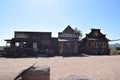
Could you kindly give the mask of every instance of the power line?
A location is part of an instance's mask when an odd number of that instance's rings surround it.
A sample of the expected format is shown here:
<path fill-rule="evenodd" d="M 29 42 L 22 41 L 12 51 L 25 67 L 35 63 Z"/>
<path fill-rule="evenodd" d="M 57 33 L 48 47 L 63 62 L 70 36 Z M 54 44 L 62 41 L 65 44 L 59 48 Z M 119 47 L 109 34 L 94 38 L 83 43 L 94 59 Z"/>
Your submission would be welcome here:
<path fill-rule="evenodd" d="M 116 39 L 114 40 L 109 40 L 112 41 L 120 41 L 120 39 Z"/>

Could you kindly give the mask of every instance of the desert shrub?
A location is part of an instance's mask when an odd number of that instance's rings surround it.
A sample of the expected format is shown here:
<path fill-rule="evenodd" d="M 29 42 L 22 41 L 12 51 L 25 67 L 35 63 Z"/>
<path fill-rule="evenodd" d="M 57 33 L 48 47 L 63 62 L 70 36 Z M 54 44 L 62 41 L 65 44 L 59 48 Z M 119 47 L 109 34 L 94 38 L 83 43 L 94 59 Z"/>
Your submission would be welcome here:
<path fill-rule="evenodd" d="M 110 55 L 118 55 L 119 54 L 117 48 L 116 47 L 112 47 L 110 50 Z"/>

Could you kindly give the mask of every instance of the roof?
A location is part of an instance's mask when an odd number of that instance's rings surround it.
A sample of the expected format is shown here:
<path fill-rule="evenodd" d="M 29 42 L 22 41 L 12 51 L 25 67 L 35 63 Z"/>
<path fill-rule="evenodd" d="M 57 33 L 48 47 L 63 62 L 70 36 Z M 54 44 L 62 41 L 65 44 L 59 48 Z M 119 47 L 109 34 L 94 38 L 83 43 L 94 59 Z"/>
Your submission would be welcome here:
<path fill-rule="evenodd" d="M 66 33 L 75 33 L 74 28 L 73 30 L 69 24 L 64 30 L 63 32 Z"/>
<path fill-rule="evenodd" d="M 104 41 L 108 41 L 110 40 L 106 38 L 102 39 L 104 38 L 83 38 L 89 40 L 95 40 L 93 41 L 97 40 Z"/>
<path fill-rule="evenodd" d="M 91 31 L 88 35 L 87 33 L 86 36 L 83 40 L 85 39 L 90 40 L 97 40 L 104 41 L 108 41 L 110 40 L 106 38 L 106 35 L 100 32 L 100 29 L 91 29 Z"/>
<path fill-rule="evenodd" d="M 18 42 L 23 42 L 29 40 L 28 38 L 13 38 L 11 39 L 6 39 L 5 41 L 9 42 L 13 41 Z"/>
<path fill-rule="evenodd" d="M 15 31 L 15 33 L 52 33 L 50 32 L 43 32 L 31 31 Z"/>

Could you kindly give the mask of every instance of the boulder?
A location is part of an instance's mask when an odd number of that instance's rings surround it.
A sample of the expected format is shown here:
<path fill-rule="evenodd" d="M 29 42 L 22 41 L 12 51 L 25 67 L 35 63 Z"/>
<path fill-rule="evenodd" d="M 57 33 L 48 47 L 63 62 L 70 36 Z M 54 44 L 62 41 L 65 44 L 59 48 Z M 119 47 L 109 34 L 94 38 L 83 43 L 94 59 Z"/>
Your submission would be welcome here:
<path fill-rule="evenodd" d="M 26 71 L 22 76 L 22 80 L 50 80 L 50 68 L 47 66 L 36 66 L 38 67 L 34 67 Z"/>

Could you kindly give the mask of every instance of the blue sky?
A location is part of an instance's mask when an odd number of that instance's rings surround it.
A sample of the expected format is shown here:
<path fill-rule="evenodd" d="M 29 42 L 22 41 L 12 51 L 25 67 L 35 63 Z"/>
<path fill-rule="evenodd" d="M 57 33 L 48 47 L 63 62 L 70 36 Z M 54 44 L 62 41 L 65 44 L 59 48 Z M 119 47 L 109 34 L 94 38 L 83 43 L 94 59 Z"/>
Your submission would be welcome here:
<path fill-rule="evenodd" d="M 66 26 L 69 25 L 73 28 L 77 27 L 77 28 L 81 30 L 84 36 L 83 36 L 84 38 L 85 34 L 90 32 L 91 30 L 91 28 L 97 28 L 102 30 L 100 31 L 107 35 L 107 38 L 111 39 L 120 39 L 120 0 L 0 0 L 0 45 L 5 45 L 5 43 L 4 39 L 10 39 L 14 37 L 14 31 L 40 31 L 44 32 L 45 31 L 52 32 L 52 36 L 55 37 L 57 37 L 59 32 L 63 31 Z M 120 44 L 120 41 L 118 41 L 119 42 Z"/>

